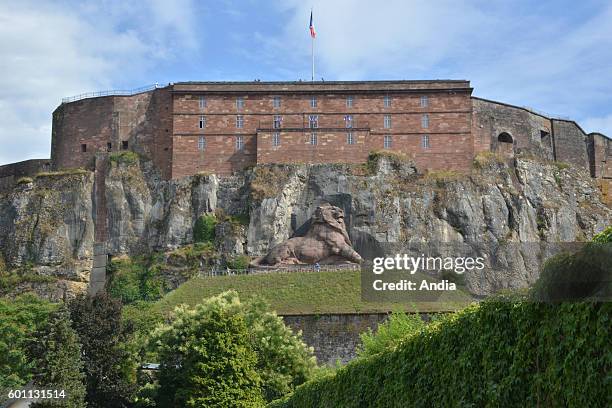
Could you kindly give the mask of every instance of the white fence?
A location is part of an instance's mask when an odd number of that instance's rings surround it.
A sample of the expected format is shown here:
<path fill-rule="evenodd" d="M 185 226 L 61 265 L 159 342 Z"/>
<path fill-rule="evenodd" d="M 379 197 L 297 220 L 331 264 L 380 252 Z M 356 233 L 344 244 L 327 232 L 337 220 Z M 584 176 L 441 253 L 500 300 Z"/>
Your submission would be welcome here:
<path fill-rule="evenodd" d="M 198 275 L 201 277 L 224 276 L 249 275 L 273 273 L 286 272 L 315 272 L 336 271 L 359 270 L 360 266 L 356 264 L 343 264 L 341 265 L 322 265 L 318 268 L 313 265 L 301 265 L 277 267 L 266 267 L 242 269 L 229 269 L 215 268 L 208 270 L 201 270 Z"/>

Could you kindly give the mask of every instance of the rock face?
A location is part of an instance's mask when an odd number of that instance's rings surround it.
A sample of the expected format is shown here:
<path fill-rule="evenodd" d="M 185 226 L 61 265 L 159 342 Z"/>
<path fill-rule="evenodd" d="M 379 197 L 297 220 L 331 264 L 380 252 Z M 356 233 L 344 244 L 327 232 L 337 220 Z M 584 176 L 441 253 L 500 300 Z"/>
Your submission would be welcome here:
<path fill-rule="evenodd" d="M 322 165 L 262 166 L 232 177 L 220 178 L 213 175 L 199 175 L 164 182 L 157 176 L 150 163 L 111 163 L 107 169 L 105 186 L 107 249 L 114 255 L 170 250 L 193 242 L 193 227 L 198 217 L 220 211 L 229 216 L 249 218 L 248 228 L 232 229 L 232 237 L 222 232 L 228 229 L 218 225 L 223 251 L 255 257 L 265 255 L 271 248 L 292 237 L 306 235 L 309 220 L 319 205 L 327 203 L 342 209 L 350 241 L 361 256 L 367 259 L 393 248 L 426 243 L 488 243 L 503 246 L 498 258 L 512 266 L 512 272 L 470 277 L 466 283 L 474 294 L 485 295 L 502 288 L 524 287 L 536 280 L 540 261 L 537 253 L 515 244 L 528 243 L 540 249 L 551 243 L 586 240 L 612 223 L 612 210 L 601 202 L 600 193 L 586 172 L 557 164 L 519 158 L 509 165 L 493 157 L 486 157 L 476 162 L 478 168 L 468 177 L 447 173 L 435 173 L 424 176 L 416 175 L 414 166 L 382 158 L 366 167 L 334 164 Z M 93 192 L 94 176 L 88 172 L 83 174 L 38 178 L 31 184 L 22 185 L 0 198 L 0 240 L 1 252 L 8 269 L 31 265 L 31 272 L 85 285 L 91 268 L 95 205 Z"/>

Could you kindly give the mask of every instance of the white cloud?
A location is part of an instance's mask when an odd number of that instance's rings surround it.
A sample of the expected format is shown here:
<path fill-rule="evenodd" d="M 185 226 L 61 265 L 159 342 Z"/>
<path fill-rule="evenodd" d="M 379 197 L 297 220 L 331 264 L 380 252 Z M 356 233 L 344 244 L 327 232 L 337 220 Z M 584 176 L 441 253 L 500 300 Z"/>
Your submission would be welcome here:
<path fill-rule="evenodd" d="M 188 46 L 195 44 L 190 31 L 192 19 L 185 15 L 192 7 L 188 1 L 184 1 L 181 10 L 172 12 L 162 1 L 154 0 L 147 4 L 125 6 L 123 2 L 83 3 L 70 7 L 63 3 L 19 2 L 4 3 L 0 9 L 0 124 L 0 164 L 33 158 L 49 157 L 51 126 L 51 113 L 60 102 L 62 97 L 88 91 L 109 89 L 129 83 L 126 79 L 135 78 L 146 73 L 155 62 L 174 52 L 172 42 L 177 41 Z M 146 24 L 129 25 L 140 19 L 147 19 Z"/>

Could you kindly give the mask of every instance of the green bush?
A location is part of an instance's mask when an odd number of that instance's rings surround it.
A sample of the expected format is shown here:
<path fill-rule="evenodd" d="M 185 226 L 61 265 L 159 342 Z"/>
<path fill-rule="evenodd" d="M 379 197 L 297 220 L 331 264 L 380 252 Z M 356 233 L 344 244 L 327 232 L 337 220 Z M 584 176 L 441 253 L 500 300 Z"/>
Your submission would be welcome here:
<path fill-rule="evenodd" d="M 122 151 L 120 152 L 112 153 L 109 157 L 110 161 L 112 162 L 129 165 L 136 164 L 139 160 L 138 154 L 132 151 Z"/>
<path fill-rule="evenodd" d="M 217 220 L 214 214 L 210 214 L 201 216 L 197 219 L 193 229 L 193 233 L 194 241 L 197 243 L 213 242 L 215 238 L 215 229 L 217 222 Z"/>
<path fill-rule="evenodd" d="M 155 261 L 155 255 L 147 259 L 142 257 L 130 258 L 113 259 L 107 269 L 110 279 L 109 278 L 108 291 L 112 297 L 119 299 L 126 304 L 141 300 L 149 301 L 153 301 L 161 298 L 168 290 L 166 283 L 161 274 L 160 268 Z"/>
<path fill-rule="evenodd" d="M 255 385 L 258 395 L 269 401 L 287 394 L 300 384 L 312 377 L 315 371 L 316 363 L 310 348 L 286 326 L 281 318 L 269 310 L 269 306 L 261 301 L 241 302 L 236 292 L 230 291 L 207 299 L 193 309 L 178 308 L 171 323 L 158 329 L 152 337 L 152 347 L 162 362 L 166 362 L 159 379 L 160 384 L 159 399 L 163 406 L 174 406 L 188 400 L 201 400 L 202 406 L 243 406 L 236 403 L 227 405 L 216 399 L 233 393 L 238 396 L 245 392 L 252 397 L 250 389 Z M 232 362 L 231 355 L 223 356 L 225 352 L 242 344 L 242 334 L 233 333 L 236 321 L 244 324 L 248 339 L 240 353 L 244 353 L 246 360 L 241 362 Z M 222 367 L 231 362 L 232 366 L 227 377 L 220 376 L 211 367 Z M 222 346 L 215 345 L 218 330 L 227 330 L 227 337 Z M 202 350 L 214 346 L 219 355 L 213 356 Z M 234 377 L 236 368 L 242 370 L 242 383 Z M 180 371 L 176 367 L 176 361 L 188 361 L 189 368 L 182 364 Z M 251 361 L 250 353 L 254 353 L 253 366 L 242 366 Z M 197 376 L 197 384 L 206 384 L 207 389 L 194 387 Z M 210 339 L 210 343 L 204 340 L 207 335 Z M 175 398 L 171 402 L 164 398 Z M 238 342 L 233 346 L 230 341 Z"/>
<path fill-rule="evenodd" d="M 56 306 L 33 295 L 21 295 L 14 299 L 6 299 L 0 298 L 0 401 L 7 396 L 6 390 L 24 385 L 31 379 L 32 369 L 35 363 L 27 355 L 26 345 L 31 341 L 36 330 L 44 325 L 51 313 L 55 310 Z"/>
<path fill-rule="evenodd" d="M 565 406 L 586 407 L 607 406 L 609 399 L 609 375 L 612 364 L 610 348 L 612 303 L 566 303 L 555 305 L 507 299 L 493 299 L 468 308 L 463 311 L 429 324 L 421 333 L 407 338 L 395 350 L 356 360 L 338 370 L 335 375 L 309 382 L 297 388 L 291 396 L 269 405 L 273 407 L 355 407 L 454 406 L 485 407 Z"/>
<path fill-rule="evenodd" d="M 375 333 L 370 329 L 366 332 L 360 334 L 361 345 L 358 351 L 358 356 L 361 357 L 371 356 L 386 351 L 395 349 L 400 342 L 409 336 L 420 332 L 426 326 L 419 314 L 411 314 L 400 312 L 393 312 L 385 322 L 380 324 Z"/>
<path fill-rule="evenodd" d="M 238 255 L 227 259 L 226 264 L 229 269 L 242 270 L 247 269 L 249 265 L 250 261 L 250 257 L 246 255 Z"/>
<path fill-rule="evenodd" d="M 159 406 L 170 407 L 251 407 L 264 406 L 260 387 L 261 379 L 255 369 L 257 356 L 251 346 L 245 316 L 228 308 L 222 297 L 210 299 L 190 310 L 182 306 L 175 310 L 175 319 L 168 325 L 160 327 L 152 336 L 152 340 L 156 347 L 160 361 L 158 401 Z"/>
<path fill-rule="evenodd" d="M 608 226 L 605 230 L 598 234 L 594 236 L 592 241 L 598 243 L 612 243 L 612 226 Z"/>

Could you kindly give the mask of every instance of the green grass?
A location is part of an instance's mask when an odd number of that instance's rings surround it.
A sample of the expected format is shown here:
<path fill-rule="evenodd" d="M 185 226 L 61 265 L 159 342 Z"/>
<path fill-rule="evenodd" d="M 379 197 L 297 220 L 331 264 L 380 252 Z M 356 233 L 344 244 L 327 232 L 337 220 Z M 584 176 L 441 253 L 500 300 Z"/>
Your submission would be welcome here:
<path fill-rule="evenodd" d="M 200 277 L 194 278 L 179 287 L 154 304 L 151 309 L 155 313 L 164 315 L 173 310 L 179 304 L 195 305 L 203 299 L 230 289 L 236 290 L 242 299 L 257 295 L 262 297 L 270 303 L 273 310 L 280 314 L 312 314 L 368 312 L 385 312 L 396 310 L 427 312 L 453 311 L 461 309 L 472 301 L 467 296 L 458 294 L 452 298 L 448 298 L 435 302 L 421 302 L 413 304 L 399 303 L 369 303 L 361 300 L 360 271 L 331 271 L 329 272 L 295 272 L 232 276 Z"/>

